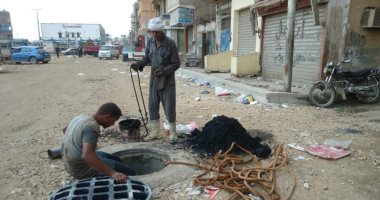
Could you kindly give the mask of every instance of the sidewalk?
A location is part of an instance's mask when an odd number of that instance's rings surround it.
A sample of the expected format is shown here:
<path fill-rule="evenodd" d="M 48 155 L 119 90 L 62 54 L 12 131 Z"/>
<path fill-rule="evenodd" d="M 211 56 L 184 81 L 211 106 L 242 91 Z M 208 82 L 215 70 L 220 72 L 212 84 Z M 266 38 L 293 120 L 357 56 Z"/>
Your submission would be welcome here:
<path fill-rule="evenodd" d="M 263 103 L 271 103 L 282 104 L 286 103 L 291 104 L 303 104 L 310 105 L 308 98 L 309 86 L 292 87 L 292 93 L 283 92 L 284 88 L 284 85 L 278 82 L 273 82 L 260 80 L 256 77 L 235 77 L 228 73 L 207 73 L 201 68 L 186 67 L 182 67 L 177 70 L 177 74 L 191 78 L 209 82 L 212 86 L 217 86 L 232 90 L 236 93 L 236 92 L 247 95 L 252 95 L 258 102 Z"/>

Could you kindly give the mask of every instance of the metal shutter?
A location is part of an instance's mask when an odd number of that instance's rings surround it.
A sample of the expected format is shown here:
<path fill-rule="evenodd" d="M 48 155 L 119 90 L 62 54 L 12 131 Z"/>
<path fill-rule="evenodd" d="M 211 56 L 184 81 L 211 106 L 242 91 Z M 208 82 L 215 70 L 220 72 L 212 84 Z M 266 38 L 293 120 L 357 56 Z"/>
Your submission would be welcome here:
<path fill-rule="evenodd" d="M 254 33 L 253 34 L 253 29 L 251 19 L 251 13 L 249 8 L 245 9 L 244 9 L 239 12 L 238 35 L 237 54 L 238 55 L 240 55 L 255 52 L 256 46 L 256 37 Z"/>
<path fill-rule="evenodd" d="M 322 30 L 322 26 L 315 26 L 313 15 L 311 8 L 300 10 L 296 13 L 295 31 L 293 67 L 293 82 L 300 84 L 310 84 L 319 79 L 319 71 L 321 63 L 321 52 L 322 38 L 325 37 L 321 35 Z M 284 76 L 284 72 L 287 32 L 287 13 L 282 13 L 266 17 L 265 18 L 265 24 L 262 61 L 262 71 L 264 78 L 283 80 Z M 324 22 L 324 7 L 320 7 L 320 20 Z"/>

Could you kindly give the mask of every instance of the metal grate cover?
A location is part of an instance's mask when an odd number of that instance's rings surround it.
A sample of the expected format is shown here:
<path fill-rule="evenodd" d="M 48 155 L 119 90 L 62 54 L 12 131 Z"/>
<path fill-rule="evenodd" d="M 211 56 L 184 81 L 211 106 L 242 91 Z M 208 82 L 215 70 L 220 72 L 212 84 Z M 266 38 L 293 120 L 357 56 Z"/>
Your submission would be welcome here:
<path fill-rule="evenodd" d="M 63 187 L 55 191 L 50 195 L 49 200 L 109 200 L 116 199 L 139 200 L 147 200 L 151 199 L 151 189 L 146 185 L 142 182 L 134 179 L 129 178 L 126 183 L 116 183 L 112 177 L 96 177 L 87 179 L 76 181 L 72 183 L 68 186 Z"/>

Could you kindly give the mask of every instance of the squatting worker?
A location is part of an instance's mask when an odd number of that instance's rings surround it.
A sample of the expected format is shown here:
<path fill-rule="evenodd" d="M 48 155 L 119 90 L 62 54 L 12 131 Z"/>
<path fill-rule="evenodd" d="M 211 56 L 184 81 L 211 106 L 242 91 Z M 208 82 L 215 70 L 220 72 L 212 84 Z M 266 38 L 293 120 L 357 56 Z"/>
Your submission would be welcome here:
<path fill-rule="evenodd" d="M 125 182 L 128 175 L 136 175 L 135 171 L 121 162 L 120 158 L 117 156 L 96 150 L 98 139 L 100 132 L 100 126 L 106 128 L 113 125 L 119 118 L 122 114 L 121 111 L 117 105 L 113 103 L 104 103 L 93 116 L 82 114 L 73 118 L 64 130 L 64 134 L 61 147 L 63 160 L 66 171 L 72 176 L 77 179 L 81 179 L 104 175 L 111 176 L 118 182 Z"/>
<path fill-rule="evenodd" d="M 150 20 L 148 24 L 148 29 L 153 36 L 148 40 L 145 52 L 145 55 L 141 61 L 132 64 L 131 68 L 136 71 L 142 71 L 145 66 L 149 64 L 151 65 L 151 70 L 149 90 L 149 112 L 151 127 L 149 135 L 143 139 L 146 141 L 150 141 L 159 138 L 160 134 L 160 122 L 159 107 L 161 101 L 162 103 L 165 114 L 170 126 L 169 138 L 171 143 L 175 143 L 177 141 L 176 126 L 176 97 L 175 76 L 175 72 L 180 66 L 180 61 L 177 48 L 174 41 L 166 36 L 164 32 L 164 24 L 160 17 L 157 17 Z"/>

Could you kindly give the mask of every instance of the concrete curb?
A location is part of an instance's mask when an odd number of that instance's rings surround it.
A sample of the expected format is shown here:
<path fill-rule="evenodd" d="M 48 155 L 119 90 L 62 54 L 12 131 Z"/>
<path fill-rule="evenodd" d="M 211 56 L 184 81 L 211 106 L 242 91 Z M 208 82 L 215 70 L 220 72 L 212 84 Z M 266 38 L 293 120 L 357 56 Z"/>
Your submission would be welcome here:
<path fill-rule="evenodd" d="M 238 92 L 242 94 L 247 94 L 245 95 L 251 94 L 257 101 L 261 103 L 268 104 L 272 103 L 279 104 L 287 103 L 292 104 L 304 104 L 308 105 L 310 104 L 307 99 L 307 95 L 298 94 L 296 93 L 274 92 L 265 89 L 252 86 L 228 80 L 208 74 L 194 71 L 182 68 L 181 68 L 176 71 L 181 75 L 184 75 L 190 78 L 208 81 L 211 85 L 226 88 L 235 92 Z"/>

